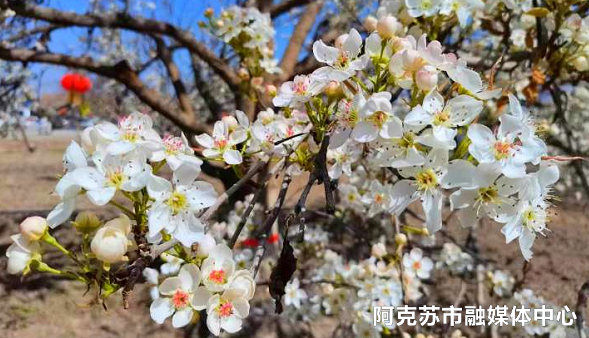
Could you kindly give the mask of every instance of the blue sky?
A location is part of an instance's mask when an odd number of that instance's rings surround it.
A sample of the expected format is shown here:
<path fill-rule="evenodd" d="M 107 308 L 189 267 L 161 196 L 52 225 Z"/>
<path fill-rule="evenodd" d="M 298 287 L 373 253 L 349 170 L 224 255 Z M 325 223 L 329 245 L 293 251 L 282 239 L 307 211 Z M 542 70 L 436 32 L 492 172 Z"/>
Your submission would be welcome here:
<path fill-rule="evenodd" d="M 150 0 L 144 2 L 152 2 L 156 5 L 157 11 L 146 8 L 139 10 L 135 8 L 131 12 L 147 17 L 166 21 L 193 32 L 198 39 L 202 38 L 206 34 L 199 29 L 197 22 L 204 19 L 203 14 L 206 8 L 212 7 L 218 14 L 221 8 L 225 8 L 233 3 L 233 0 Z M 84 45 L 77 39 L 87 34 L 87 28 L 68 28 L 55 31 L 51 34 L 52 38 L 49 47 L 52 52 L 63 53 L 70 55 L 85 55 Z M 65 67 L 38 64 L 33 66 L 34 72 L 42 76 L 41 93 L 56 93 L 62 90 L 59 83 L 61 76 L 68 71 Z M 277 58 L 281 56 L 286 47 L 294 26 L 286 16 L 277 22 L 276 51 Z M 88 1 L 72 0 L 52 0 L 46 5 L 57 9 L 77 12 L 82 14 L 86 12 L 88 7 Z M 180 65 L 188 59 L 186 53 L 177 53 L 176 58 Z"/>

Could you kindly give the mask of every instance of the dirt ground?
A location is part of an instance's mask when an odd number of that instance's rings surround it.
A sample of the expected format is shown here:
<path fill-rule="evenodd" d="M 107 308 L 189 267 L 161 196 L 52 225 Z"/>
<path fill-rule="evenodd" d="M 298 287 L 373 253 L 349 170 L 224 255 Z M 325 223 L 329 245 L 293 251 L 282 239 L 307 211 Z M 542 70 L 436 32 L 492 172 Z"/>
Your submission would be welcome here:
<path fill-rule="evenodd" d="M 5 139 L 0 140 L 0 337 L 36 338 L 133 337 L 169 338 L 185 336 L 185 331 L 173 330 L 169 324 L 160 326 L 150 321 L 148 310 L 149 300 L 145 286 L 140 286 L 135 290 L 130 310 L 123 310 L 119 297 L 111 297 L 106 314 L 101 306 L 88 305 L 92 295 L 84 295 L 85 289 L 77 284 L 33 274 L 22 281 L 17 277 L 7 275 L 5 271 L 6 261 L 4 254 L 10 242 L 9 236 L 17 232 L 18 224 L 24 217 L 35 214 L 45 215 L 57 202 L 57 198 L 50 194 L 62 170 L 61 157 L 66 146 L 75 135 L 71 132 L 58 132 L 50 137 L 33 137 L 32 141 L 36 147 L 36 152 L 28 153 L 22 142 Z M 589 247 L 589 219 L 586 205 L 570 202 L 561 202 L 550 226 L 552 231 L 547 234 L 547 238 L 539 238 L 534 247 L 535 256 L 526 277 L 526 286 L 553 303 L 574 308 L 577 291 L 585 280 L 589 279 Z M 487 222 L 477 231 L 486 235 L 477 237 L 485 257 L 495 259 L 499 265 L 506 264 L 507 269 L 516 276 L 521 276 L 523 263 L 517 243 L 505 244 L 498 225 Z M 82 202 L 79 206 L 84 209 L 93 207 L 87 202 Z M 449 227 L 459 227 L 453 220 Z"/>

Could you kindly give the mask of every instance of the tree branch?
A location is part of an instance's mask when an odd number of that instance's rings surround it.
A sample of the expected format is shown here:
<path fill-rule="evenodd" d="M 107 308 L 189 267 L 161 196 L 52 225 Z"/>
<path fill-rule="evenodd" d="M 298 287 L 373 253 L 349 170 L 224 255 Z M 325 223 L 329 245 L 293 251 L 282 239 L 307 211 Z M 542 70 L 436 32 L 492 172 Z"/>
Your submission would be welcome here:
<path fill-rule="evenodd" d="M 88 14 L 84 15 L 71 12 L 65 12 L 45 7 L 37 6 L 32 3 L 21 0 L 0 0 L 0 9 L 12 9 L 18 16 L 47 21 L 54 24 L 63 25 L 89 27 L 116 28 L 125 29 L 144 34 L 159 34 L 169 36 L 186 47 L 187 49 L 196 54 L 204 61 L 230 86 L 235 87 L 239 84 L 240 80 L 231 67 L 205 46 L 198 42 L 191 33 L 168 23 L 138 16 L 131 16 L 126 13 L 100 14 Z"/>
<path fill-rule="evenodd" d="M 171 50 L 166 45 L 163 39 L 158 36 L 153 36 L 156 43 L 158 56 L 165 66 L 165 67 L 173 85 L 181 109 L 183 113 L 191 115 L 194 113 L 191 101 L 181 77 L 179 69 L 173 60 Z"/>
<path fill-rule="evenodd" d="M 131 68 L 125 60 L 114 65 L 103 64 L 96 61 L 90 57 L 74 57 L 67 55 L 44 52 L 39 52 L 28 49 L 8 49 L 0 46 L 0 59 L 11 61 L 30 62 L 38 62 L 73 67 L 86 70 L 102 76 L 116 80 L 124 85 L 136 95 L 140 99 L 154 110 L 158 112 L 179 126 L 183 130 L 194 132 L 204 132 L 208 131 L 208 127 L 197 122 L 194 115 L 179 114 L 178 110 L 168 105 L 165 99 L 156 92 L 145 85 Z"/>
<path fill-rule="evenodd" d="M 221 117 L 220 115 L 222 111 L 222 106 L 217 100 L 214 96 L 211 91 L 212 87 L 203 77 L 201 70 L 202 63 L 195 54 L 191 54 L 191 61 L 193 73 L 194 85 L 207 106 L 207 107 L 211 114 L 211 122 L 215 121 Z"/>
<path fill-rule="evenodd" d="M 271 7 L 270 11 L 269 11 L 272 19 L 273 19 L 297 7 L 303 6 L 310 3 L 315 2 L 320 2 L 317 0 L 286 0 L 282 2 L 275 5 Z"/>
<path fill-rule="evenodd" d="M 280 67 L 283 71 L 281 79 L 283 81 L 291 77 L 297 63 L 299 55 L 301 51 L 306 38 L 313 26 L 317 16 L 323 7 L 323 2 L 316 2 L 307 6 L 306 10 L 300 18 L 290 39 L 286 50 L 281 60 Z"/>

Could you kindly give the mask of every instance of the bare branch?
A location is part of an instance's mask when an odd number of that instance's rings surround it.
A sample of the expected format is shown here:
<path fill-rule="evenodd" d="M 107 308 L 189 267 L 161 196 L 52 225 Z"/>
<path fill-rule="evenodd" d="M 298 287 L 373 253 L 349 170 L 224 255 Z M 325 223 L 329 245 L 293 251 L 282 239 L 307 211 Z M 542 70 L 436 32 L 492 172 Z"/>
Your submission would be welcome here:
<path fill-rule="evenodd" d="M 15 35 L 11 36 L 5 40 L 10 43 L 14 43 L 19 41 L 23 39 L 29 38 L 34 35 L 41 34 L 45 36 L 49 34 L 53 31 L 64 27 L 60 25 L 43 25 L 45 26 L 36 27 L 26 31 L 22 31 Z"/>
<path fill-rule="evenodd" d="M 275 18 L 297 7 L 303 6 L 313 2 L 319 2 L 319 0 L 284 0 L 284 1 L 275 5 L 271 7 L 270 11 L 271 18 Z"/>
<path fill-rule="evenodd" d="M 86 70 L 102 76 L 116 80 L 124 85 L 136 95 L 140 99 L 153 109 L 172 121 L 182 129 L 194 132 L 206 132 L 208 127 L 197 122 L 194 115 L 180 114 L 178 110 L 168 105 L 165 99 L 160 94 L 146 86 L 131 68 L 125 60 L 114 65 L 100 63 L 89 57 L 73 57 L 68 55 L 34 51 L 29 49 L 8 49 L 0 46 L 0 59 L 11 61 L 30 62 L 38 62 L 73 67 Z"/>
<path fill-rule="evenodd" d="M 286 50 L 281 61 L 280 66 L 283 71 L 282 80 L 289 79 L 292 75 L 294 70 L 300 53 L 307 36 L 312 28 L 318 14 L 321 10 L 324 4 L 318 1 L 307 6 L 306 10 L 300 18 L 290 39 Z"/>
<path fill-rule="evenodd" d="M 163 39 L 158 36 L 153 36 L 156 43 L 158 56 L 162 61 L 172 82 L 181 110 L 186 114 L 193 115 L 193 109 L 190 98 L 181 77 L 180 72 L 176 64 L 172 58 L 172 52 L 166 45 Z"/>
<path fill-rule="evenodd" d="M 0 0 L 0 9 L 12 9 L 19 16 L 42 20 L 59 25 L 69 25 L 87 27 L 91 27 L 114 28 L 125 29 L 144 34 L 159 34 L 169 36 L 184 46 L 193 53 L 197 54 L 201 59 L 211 66 L 214 71 L 226 82 L 232 87 L 236 87 L 241 82 L 231 67 L 205 46 L 198 42 L 191 33 L 168 23 L 139 16 L 131 16 L 126 13 L 102 14 L 90 14 L 84 15 L 71 12 L 65 12 L 45 7 L 37 6 L 32 3 L 20 0 Z"/>
<path fill-rule="evenodd" d="M 201 67 L 203 64 L 195 54 L 191 54 L 191 61 L 193 73 L 194 85 L 207 106 L 211 114 L 211 117 L 215 120 L 220 118 L 220 114 L 222 110 L 222 106 L 213 95 L 211 90 L 212 86 L 204 79 L 202 74 Z"/>

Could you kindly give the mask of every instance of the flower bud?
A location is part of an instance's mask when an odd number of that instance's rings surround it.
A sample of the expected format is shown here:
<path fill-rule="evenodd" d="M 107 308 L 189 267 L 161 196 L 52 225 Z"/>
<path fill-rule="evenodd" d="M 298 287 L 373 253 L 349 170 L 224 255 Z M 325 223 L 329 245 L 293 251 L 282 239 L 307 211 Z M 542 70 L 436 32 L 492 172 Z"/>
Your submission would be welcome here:
<path fill-rule="evenodd" d="M 398 246 L 405 245 L 407 242 L 407 236 L 404 234 L 400 233 L 395 235 L 395 242 L 397 245 Z"/>
<path fill-rule="evenodd" d="M 267 85 L 266 87 L 266 91 L 269 96 L 274 97 L 277 95 L 277 90 L 276 86 L 272 85 Z"/>
<path fill-rule="evenodd" d="M 375 243 L 377 244 L 373 244 L 371 250 L 371 255 L 377 258 L 381 258 L 385 256 L 387 253 L 386 247 L 385 247 L 384 243 Z"/>
<path fill-rule="evenodd" d="M 46 232 L 48 228 L 47 222 L 44 218 L 37 216 L 32 216 L 34 217 L 29 217 L 24 220 L 20 225 L 20 232 L 27 240 L 32 241 L 36 241 L 40 239 Z"/>
<path fill-rule="evenodd" d="M 91 250 L 96 256 L 96 258 L 106 263 L 115 263 L 124 260 L 125 254 L 126 254 L 129 242 L 125 233 L 120 229 L 116 227 L 106 226 L 106 225 L 98 230 L 91 243 Z"/>
<path fill-rule="evenodd" d="M 369 32 L 373 32 L 377 30 L 377 27 L 378 19 L 371 15 L 369 15 L 364 21 L 363 25 L 365 29 Z"/>
<path fill-rule="evenodd" d="M 215 23 L 216 27 L 219 28 L 224 27 L 224 21 L 222 20 L 217 20 Z"/>
<path fill-rule="evenodd" d="M 206 9 L 204 14 L 205 16 L 205 17 L 209 18 L 213 16 L 214 14 L 214 9 L 209 7 L 209 8 Z"/>
<path fill-rule="evenodd" d="M 589 63 L 588 59 L 584 56 L 579 56 L 572 61 L 572 63 L 576 70 L 581 72 L 584 71 L 589 70 Z"/>
<path fill-rule="evenodd" d="M 260 88 L 263 84 L 264 80 L 263 77 L 253 77 L 251 81 L 252 86 L 256 88 Z"/>
<path fill-rule="evenodd" d="M 249 80 L 250 76 L 248 70 L 244 68 L 239 68 L 237 72 L 237 74 L 241 79 L 245 81 L 245 80 Z"/>
<path fill-rule="evenodd" d="M 388 39 L 392 38 L 397 35 L 397 34 L 402 28 L 401 24 L 397 20 L 394 16 L 387 16 L 380 19 L 377 24 L 377 31 L 380 36 L 384 39 Z"/>
<path fill-rule="evenodd" d="M 349 35 L 347 34 L 341 34 L 335 41 L 335 47 L 339 49 L 342 49 L 343 47 L 343 45 L 347 39 Z"/>
<path fill-rule="evenodd" d="M 409 39 L 405 38 L 397 38 L 393 40 L 392 45 L 392 49 L 396 52 L 404 50 L 412 49 L 412 45 Z"/>
<path fill-rule="evenodd" d="M 335 98 L 342 97 L 344 94 L 342 86 L 336 81 L 330 81 L 328 85 L 325 87 L 324 92 L 327 96 L 331 98 Z"/>
<path fill-rule="evenodd" d="M 131 231 L 131 221 L 128 216 L 124 214 L 120 214 L 122 215 L 118 217 L 109 221 L 103 226 L 108 227 L 109 227 L 121 230 L 125 235 L 125 236 L 129 234 Z"/>
<path fill-rule="evenodd" d="M 429 67 L 425 67 L 416 73 L 416 83 L 419 88 L 424 91 L 428 92 L 437 86 L 438 79 L 438 75 L 435 69 Z"/>
<path fill-rule="evenodd" d="M 96 214 L 92 212 L 88 211 L 83 211 L 78 214 L 72 224 L 77 230 L 83 233 L 89 233 L 95 230 L 102 225 L 102 223 Z"/>

